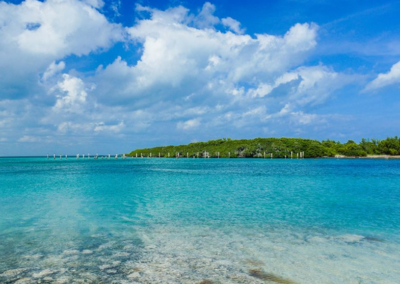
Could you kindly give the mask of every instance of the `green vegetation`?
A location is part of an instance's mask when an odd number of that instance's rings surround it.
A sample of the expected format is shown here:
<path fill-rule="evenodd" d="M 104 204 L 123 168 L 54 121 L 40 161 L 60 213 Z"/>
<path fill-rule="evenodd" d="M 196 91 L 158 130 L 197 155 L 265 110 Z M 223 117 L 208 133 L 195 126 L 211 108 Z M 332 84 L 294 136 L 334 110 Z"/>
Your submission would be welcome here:
<path fill-rule="evenodd" d="M 339 155 L 361 157 L 369 155 L 400 155 L 400 138 L 396 137 L 383 140 L 370 140 L 362 139 L 359 144 L 351 140 L 343 144 L 339 142 L 331 140 L 326 140 L 321 142 L 316 140 L 296 138 L 258 138 L 247 140 L 233 140 L 226 138 L 204 142 L 191 143 L 187 145 L 157 147 L 146 149 L 138 149 L 128 154 L 130 156 L 159 157 L 174 157 L 178 156 L 186 158 L 189 153 L 189 157 L 219 157 L 224 158 L 228 157 L 235 158 L 239 158 L 250 157 L 255 158 L 270 157 L 279 158 L 290 157 L 293 152 L 293 158 L 297 157 L 297 154 L 303 152 L 305 158 L 323 157 L 332 157 Z"/>

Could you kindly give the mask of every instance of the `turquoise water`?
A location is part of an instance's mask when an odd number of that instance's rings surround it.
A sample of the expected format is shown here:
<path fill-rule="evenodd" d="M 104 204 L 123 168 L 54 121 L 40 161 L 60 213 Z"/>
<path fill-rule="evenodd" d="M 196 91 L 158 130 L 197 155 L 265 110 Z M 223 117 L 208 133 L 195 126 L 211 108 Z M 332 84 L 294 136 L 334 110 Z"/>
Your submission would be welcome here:
<path fill-rule="evenodd" d="M 400 283 L 400 160 L 330 159 L 272 159 L 126 159 L 96 160 L 92 159 L 0 158 L 0 283 L 202 283 L 260 283 Z"/>

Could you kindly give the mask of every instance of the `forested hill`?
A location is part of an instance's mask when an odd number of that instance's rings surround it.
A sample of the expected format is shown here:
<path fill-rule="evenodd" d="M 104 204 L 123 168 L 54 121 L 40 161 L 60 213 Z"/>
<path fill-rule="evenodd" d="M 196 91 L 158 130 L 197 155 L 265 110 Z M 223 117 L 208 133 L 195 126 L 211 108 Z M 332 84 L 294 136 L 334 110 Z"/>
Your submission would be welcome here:
<path fill-rule="evenodd" d="M 174 157 L 178 156 L 183 157 L 227 157 L 235 158 L 244 157 L 270 157 L 279 158 L 290 157 L 292 154 L 294 158 L 303 153 L 305 158 L 318 157 L 334 157 L 335 155 L 354 156 L 381 155 L 400 155 L 400 140 L 397 136 L 392 138 L 388 138 L 384 140 L 368 140 L 364 139 L 358 144 L 351 140 L 345 143 L 329 140 L 320 141 L 308 139 L 294 138 L 262 138 L 235 140 L 227 138 L 202 142 L 191 143 L 187 145 L 171 146 L 166 146 L 135 150 L 128 154 L 128 156 L 161 157 Z"/>

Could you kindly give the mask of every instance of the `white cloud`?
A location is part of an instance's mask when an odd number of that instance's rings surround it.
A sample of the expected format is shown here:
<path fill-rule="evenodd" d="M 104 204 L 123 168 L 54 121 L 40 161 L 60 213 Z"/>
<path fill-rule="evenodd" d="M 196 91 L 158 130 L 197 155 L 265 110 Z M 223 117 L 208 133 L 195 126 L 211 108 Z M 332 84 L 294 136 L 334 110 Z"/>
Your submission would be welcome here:
<path fill-rule="evenodd" d="M 142 43 L 142 54 L 137 64 L 129 65 L 121 56 L 108 66 L 100 66 L 95 75 L 89 79 L 97 85 L 95 93 L 98 104 L 117 107 L 123 105 L 126 109 L 138 111 L 142 110 L 152 115 L 146 119 L 146 126 L 176 123 L 176 130 L 196 129 L 201 125 L 204 129 L 221 127 L 225 124 L 243 129 L 247 126 L 264 126 L 283 121 L 293 123 L 295 117 L 299 125 L 309 125 L 317 120 L 317 115 L 308 112 L 308 108 L 321 104 L 328 100 L 333 93 L 351 81 L 351 77 L 337 72 L 323 65 L 311 66 L 301 66 L 315 47 L 318 27 L 313 24 L 297 24 L 290 28 L 288 32 L 281 36 L 277 35 L 259 34 L 254 37 L 250 35 L 219 31 L 211 26 L 222 22 L 208 19 L 207 24 L 198 24 L 199 15 L 193 15 L 185 8 L 180 6 L 163 11 L 138 5 L 136 10 L 148 12 L 135 25 L 127 30 L 132 41 Z M 206 4 L 200 12 L 202 19 L 206 19 L 205 15 L 212 15 L 216 7 Z M 125 115 L 124 120 L 127 125 L 131 125 L 130 118 Z M 235 26 L 240 28 L 240 22 Z"/>
<path fill-rule="evenodd" d="M 316 114 L 310 114 L 300 111 L 298 112 L 291 112 L 292 120 L 294 120 L 296 124 L 297 123 L 301 124 L 306 125 L 310 124 L 318 120 L 321 122 L 321 116 L 320 116 Z"/>
<path fill-rule="evenodd" d="M 117 1 L 112 1 L 110 5 L 110 9 L 113 11 L 114 15 L 114 17 L 120 17 L 121 15 L 119 9 L 120 11 L 121 5 L 121 0 L 115 0 Z"/>
<path fill-rule="evenodd" d="M 243 34 L 245 30 L 240 27 L 240 22 L 230 17 L 226 17 L 228 18 L 224 18 L 221 20 L 223 25 L 227 27 L 234 32 L 238 34 Z"/>
<path fill-rule="evenodd" d="M 48 67 L 44 73 L 42 77 L 42 81 L 45 82 L 49 79 L 63 70 L 64 70 L 65 66 L 65 62 L 63 61 L 62 61 L 57 64 L 54 60 Z"/>
<path fill-rule="evenodd" d="M 289 95 L 289 99 L 299 105 L 316 104 L 322 103 L 336 90 L 351 82 L 352 78 L 339 73 L 337 73 L 324 66 L 314 66 L 310 67 L 300 67 L 292 71 L 284 73 L 271 84 L 260 83 L 257 88 L 248 90 L 248 96 L 253 97 L 264 97 L 280 87 L 287 84 L 291 84 L 287 94 Z"/>
<path fill-rule="evenodd" d="M 104 16 L 96 10 L 88 6 L 81 2 L 73 0 L 60 0 L 62 1 L 49 0 L 43 3 L 35 0 L 29 0 L 24 2 L 20 5 L 10 9 L 11 15 L 21 20 L 18 24 L 26 24 L 21 28 L 15 27 L 12 33 L 16 38 L 18 46 L 21 51 L 33 54 L 39 54 L 52 55 L 60 57 L 70 54 L 83 55 L 102 47 L 109 47 L 114 41 L 122 39 L 121 32 L 118 25 L 110 24 Z M 32 29 L 25 26 L 29 24 L 33 24 L 38 28 Z M 89 1 L 92 2 L 100 2 L 98 1 Z M 12 22 L 16 25 L 15 21 Z"/>
<path fill-rule="evenodd" d="M 206 2 L 203 6 L 200 12 L 197 16 L 195 16 L 193 21 L 196 27 L 201 28 L 199 29 L 212 28 L 220 22 L 219 18 L 213 15 L 216 9 L 214 5 L 208 2 Z"/>
<path fill-rule="evenodd" d="M 71 76 L 67 74 L 63 74 L 63 81 L 58 82 L 57 86 L 61 93 L 57 95 L 57 100 L 54 109 L 58 111 L 64 111 L 77 112 L 81 110 L 83 104 L 86 102 L 87 94 L 84 82 L 80 79 L 76 77 Z"/>
<path fill-rule="evenodd" d="M 193 118 L 195 119 L 191 119 L 184 122 L 178 122 L 177 125 L 177 129 L 186 130 L 190 130 L 195 129 L 199 127 L 201 123 L 201 119 L 199 118 Z"/>
<path fill-rule="evenodd" d="M 31 136 L 26 136 L 26 135 L 18 139 L 18 142 L 39 142 L 40 140 L 40 138 Z"/>
<path fill-rule="evenodd" d="M 85 132 L 90 132 L 92 131 L 94 126 L 93 123 L 80 123 L 82 124 L 72 122 L 70 121 L 63 121 L 65 122 L 61 122 L 57 127 L 58 132 L 64 134 L 72 132 L 72 133 Z"/>
<path fill-rule="evenodd" d="M 368 91 L 377 89 L 391 85 L 400 83 L 400 61 L 399 61 L 391 67 L 391 70 L 387 73 L 383 73 L 378 75 L 378 77 L 368 84 L 364 90 L 364 91 Z"/>
<path fill-rule="evenodd" d="M 312 24 L 298 24 L 292 27 L 284 36 L 258 35 L 254 38 L 248 35 L 240 35 L 229 32 L 224 33 L 211 28 L 198 28 L 191 26 L 193 16 L 184 7 L 172 8 L 164 11 L 138 6 L 139 11 L 146 11 L 151 13 L 151 18 L 139 20 L 137 24 L 127 30 L 132 41 L 143 43 L 143 53 L 136 65 L 128 65 L 122 58 L 118 58 L 111 64 L 105 67 L 99 68 L 94 79 L 98 87 L 99 100 L 105 103 L 118 104 L 135 101 L 139 105 L 152 104 L 156 101 L 165 100 L 176 100 L 190 96 L 198 99 L 204 96 L 214 96 L 214 104 L 227 99 L 232 95 L 238 96 L 245 93 L 243 85 L 257 86 L 269 83 L 306 59 L 309 53 L 316 46 L 316 38 L 317 26 Z M 209 5 L 205 4 L 201 13 L 214 10 Z"/>
<path fill-rule="evenodd" d="M 16 17 L 16 27 L 8 31 L 0 29 L 0 59 L 5 59 L 5 65 L 0 67 L 0 85 L 3 79 L 11 88 L 13 83 L 26 82 L 27 91 L 18 91 L 21 100 L 0 100 L 0 127 L 3 132 L 12 133 L 8 141 L 34 141 L 37 136 L 50 137 L 59 143 L 81 143 L 90 145 L 97 137 L 107 137 L 108 141 L 124 136 L 156 139 L 188 136 L 189 141 L 201 134 L 225 135 L 262 132 L 266 128 L 271 133 L 278 129 L 284 129 L 283 125 L 309 126 L 331 118 L 313 113 L 312 108 L 327 101 L 335 92 L 350 81 L 349 77 L 321 64 L 317 66 L 303 66 L 316 46 L 318 26 L 309 23 L 297 24 L 281 35 L 258 34 L 253 36 L 244 33 L 240 23 L 228 17 L 221 20 L 214 15 L 215 6 L 209 3 L 204 4 L 198 14 L 191 14 L 188 9 L 180 6 L 163 11 L 137 5 L 137 12 L 142 14 L 134 25 L 126 29 L 126 39 L 140 47 L 140 59 L 135 63 L 129 63 L 122 57 L 117 57 L 110 65 L 101 65 L 93 72 L 71 70 L 66 56 L 73 54 L 79 56 L 102 50 L 123 39 L 123 33 L 120 26 L 109 23 L 101 12 L 102 1 L 50 0 L 43 2 L 29 0 L 18 5 L 0 3 L 0 28 L 3 24 L 3 7 Z M 2 57 L 6 49 L 10 52 L 9 58 Z M 136 55 L 138 51 L 126 49 L 125 54 L 132 52 Z M 41 91 L 33 90 L 35 86 L 39 86 Z M 35 137 L 28 135 L 35 132 Z"/>
<path fill-rule="evenodd" d="M 103 0 L 83 0 L 83 2 L 87 3 L 89 5 L 93 6 L 95 8 L 101 8 L 105 5 L 104 4 Z"/>
<path fill-rule="evenodd" d="M 3 90 L 0 95 L 0 99 L 25 97 L 38 91 L 37 79 L 39 74 L 44 73 L 46 79 L 49 74 L 44 72 L 52 62 L 61 60 L 65 57 L 73 54 L 79 56 L 86 55 L 94 51 L 108 48 L 118 41 L 123 40 L 124 34 L 121 25 L 109 23 L 105 16 L 96 9 L 103 1 L 91 1 L 91 6 L 79 0 L 48 0 L 43 2 L 35 0 L 27 0 L 18 5 L 0 2 L 0 84 Z M 59 63 L 57 67 L 61 68 L 63 63 Z"/>
<path fill-rule="evenodd" d="M 111 125 L 105 125 L 105 123 L 104 122 L 100 122 L 99 124 L 95 126 L 94 131 L 97 132 L 105 131 L 112 132 L 120 132 L 125 126 L 124 122 L 122 120 L 119 124 Z"/>

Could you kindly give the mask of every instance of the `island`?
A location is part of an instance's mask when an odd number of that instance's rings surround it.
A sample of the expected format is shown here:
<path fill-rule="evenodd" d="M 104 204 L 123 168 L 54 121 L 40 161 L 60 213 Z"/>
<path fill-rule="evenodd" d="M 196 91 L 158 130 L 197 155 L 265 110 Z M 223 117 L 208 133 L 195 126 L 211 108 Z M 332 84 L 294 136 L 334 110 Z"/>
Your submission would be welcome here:
<path fill-rule="evenodd" d="M 175 158 L 321 158 L 323 157 L 328 158 L 332 157 L 341 158 L 400 158 L 400 138 L 396 136 L 394 137 L 389 137 L 383 140 L 371 139 L 363 139 L 358 143 L 350 139 L 346 143 L 330 140 L 324 140 L 320 141 L 311 139 L 293 138 L 266 138 L 244 139 L 236 140 L 228 138 L 206 141 L 208 142 L 196 142 L 185 145 L 171 146 L 164 146 L 149 148 L 137 149 L 126 155 L 130 157 L 152 157 Z"/>

